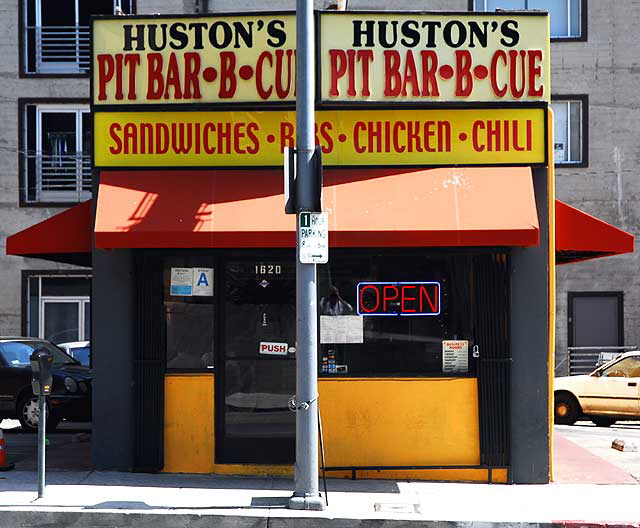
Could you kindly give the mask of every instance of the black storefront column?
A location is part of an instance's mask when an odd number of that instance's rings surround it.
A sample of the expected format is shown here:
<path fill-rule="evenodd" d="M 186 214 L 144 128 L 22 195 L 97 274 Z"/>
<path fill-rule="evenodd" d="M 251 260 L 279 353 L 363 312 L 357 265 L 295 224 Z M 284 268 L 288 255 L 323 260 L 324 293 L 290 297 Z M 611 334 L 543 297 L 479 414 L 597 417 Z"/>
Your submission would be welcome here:
<path fill-rule="evenodd" d="M 93 459 L 96 469 L 115 469 L 141 471 L 159 471 L 163 465 L 164 387 L 162 293 L 162 277 L 158 259 L 132 250 L 115 250 L 109 251 L 93 250 L 92 308 L 92 350 L 94 375 L 93 390 Z"/>
<path fill-rule="evenodd" d="M 135 315 L 135 292 L 133 259 L 132 250 L 117 250 L 111 251 L 93 250 L 92 297 L 92 357 L 94 377 L 93 384 L 93 423 L 92 446 L 93 461 L 96 469 L 112 469 L 129 470 L 133 468 L 133 426 L 134 420 L 133 371 Z"/>
<path fill-rule="evenodd" d="M 549 479 L 549 388 L 548 384 L 549 354 L 549 289 L 548 284 L 549 260 L 547 169 L 535 169 L 533 173 L 535 193 L 540 230 L 540 244 L 536 247 L 522 249 L 514 248 L 511 261 L 511 345 L 512 354 L 511 381 L 511 443 L 512 466 L 511 477 L 515 483 L 547 483 Z"/>
<path fill-rule="evenodd" d="M 510 416 L 511 386 L 510 382 L 511 366 L 510 330 L 509 323 L 510 297 L 509 277 L 510 261 L 508 253 L 494 253 L 475 257 L 474 264 L 478 278 L 477 283 L 476 332 L 479 355 L 477 366 L 480 438 L 481 464 L 493 467 L 503 467 L 510 466 L 511 443 Z"/>
<path fill-rule="evenodd" d="M 162 276 L 162 269 L 158 258 L 144 254 L 136 254 L 135 259 L 136 307 L 136 326 L 133 362 L 133 383 L 135 408 L 134 415 L 134 448 L 133 467 L 135 471 L 153 472 L 162 469 L 164 462 L 163 442 L 164 424 L 164 355 L 163 336 L 164 326 Z"/>

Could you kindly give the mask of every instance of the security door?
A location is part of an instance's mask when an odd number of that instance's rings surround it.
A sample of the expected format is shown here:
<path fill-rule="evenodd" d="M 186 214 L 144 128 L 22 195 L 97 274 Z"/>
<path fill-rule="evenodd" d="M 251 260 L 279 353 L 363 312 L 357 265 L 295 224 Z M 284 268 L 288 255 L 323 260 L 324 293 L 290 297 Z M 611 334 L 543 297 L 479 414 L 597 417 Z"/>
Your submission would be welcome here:
<path fill-rule="evenodd" d="M 223 343 L 217 376 L 216 462 L 233 463 L 257 463 L 272 464 L 293 462 L 295 449 L 295 414 L 288 409 L 288 400 L 295 392 L 295 264 L 292 258 L 288 261 L 238 260 L 227 261 L 224 267 Z"/>

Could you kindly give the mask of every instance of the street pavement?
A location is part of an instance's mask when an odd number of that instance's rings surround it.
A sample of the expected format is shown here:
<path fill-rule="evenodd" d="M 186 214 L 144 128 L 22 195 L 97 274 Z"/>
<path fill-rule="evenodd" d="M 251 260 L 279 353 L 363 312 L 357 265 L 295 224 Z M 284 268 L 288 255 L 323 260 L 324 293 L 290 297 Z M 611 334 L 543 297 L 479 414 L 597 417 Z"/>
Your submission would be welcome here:
<path fill-rule="evenodd" d="M 35 470 L 27 470 L 30 456 L 19 458 L 16 470 L 0 474 L 0 527 L 70 526 L 201 527 L 342 527 L 372 527 L 431 526 L 441 528 L 502 528 L 510 526 L 521 528 L 584 528 L 630 526 L 640 528 L 640 489 L 634 476 L 636 465 L 626 466 L 629 454 L 613 450 L 610 446 L 613 437 L 634 438 L 640 431 L 640 424 L 604 430 L 580 423 L 570 428 L 556 426 L 556 445 L 562 445 L 555 453 L 556 482 L 546 485 L 500 485 L 428 482 L 422 481 L 328 479 L 328 508 L 322 512 L 300 512 L 287 509 L 286 504 L 293 488 L 293 480 L 285 478 L 123 473 L 73 469 L 68 465 L 75 451 L 81 464 L 86 464 L 89 442 L 73 441 L 82 430 L 73 428 L 50 436 L 48 461 L 61 469 L 48 471 L 46 497 L 37 500 L 37 476 Z M 10 454 L 14 442 L 27 444 L 36 437 L 15 431 L 5 434 Z M 585 467 L 592 480 L 586 484 Z M 606 442 L 615 453 L 605 452 Z"/>
<path fill-rule="evenodd" d="M 47 468 L 57 470 L 72 470 L 79 471 L 92 469 L 91 454 L 91 424 L 81 423 L 71 423 L 61 422 L 55 433 L 47 433 Z M 21 430 L 18 420 L 2 420 L 2 427 L 7 448 L 7 462 L 15 464 L 16 470 L 21 471 L 37 471 L 37 435 Z"/>

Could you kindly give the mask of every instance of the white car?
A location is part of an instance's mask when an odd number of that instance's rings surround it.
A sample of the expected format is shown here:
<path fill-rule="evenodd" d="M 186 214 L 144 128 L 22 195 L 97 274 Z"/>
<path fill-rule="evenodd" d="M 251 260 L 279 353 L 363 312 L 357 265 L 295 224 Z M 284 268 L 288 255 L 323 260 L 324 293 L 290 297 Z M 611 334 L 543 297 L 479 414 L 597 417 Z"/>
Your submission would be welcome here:
<path fill-rule="evenodd" d="M 90 345 L 90 341 L 79 341 L 75 342 L 69 342 L 56 345 L 61 348 L 68 354 L 78 361 L 84 366 L 89 367 L 91 360 Z"/>
<path fill-rule="evenodd" d="M 599 367 L 590 374 L 555 378 L 554 389 L 554 417 L 557 424 L 571 425 L 585 415 L 598 426 L 607 427 L 620 420 L 640 419 L 640 350 L 626 353 Z"/>

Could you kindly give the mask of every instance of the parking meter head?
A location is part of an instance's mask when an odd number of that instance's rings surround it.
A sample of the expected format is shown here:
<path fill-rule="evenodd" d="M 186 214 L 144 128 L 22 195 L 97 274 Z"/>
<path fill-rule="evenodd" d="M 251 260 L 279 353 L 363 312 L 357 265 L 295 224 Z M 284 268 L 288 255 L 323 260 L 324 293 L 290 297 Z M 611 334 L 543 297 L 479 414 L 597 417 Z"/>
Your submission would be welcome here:
<path fill-rule="evenodd" d="M 52 382 L 51 367 L 53 363 L 53 356 L 50 351 L 43 347 L 38 347 L 30 356 L 30 362 L 32 373 L 32 388 L 34 395 L 49 395 L 51 391 Z"/>

